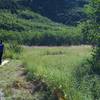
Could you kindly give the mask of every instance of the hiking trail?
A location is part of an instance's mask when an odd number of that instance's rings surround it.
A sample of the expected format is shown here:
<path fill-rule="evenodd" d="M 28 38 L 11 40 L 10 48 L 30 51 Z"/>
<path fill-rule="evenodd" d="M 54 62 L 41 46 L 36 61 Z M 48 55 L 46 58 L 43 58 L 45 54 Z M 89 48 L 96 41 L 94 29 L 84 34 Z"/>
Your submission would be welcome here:
<path fill-rule="evenodd" d="M 31 94 L 31 84 L 28 82 L 27 81 L 25 75 L 23 74 L 24 72 L 24 70 L 22 62 L 19 60 L 4 60 L 2 63 L 2 65 L 0 65 L 0 100 L 40 100 L 36 98 L 38 98 L 38 95 L 41 95 L 38 93 L 34 94 L 34 97 L 33 94 Z"/>

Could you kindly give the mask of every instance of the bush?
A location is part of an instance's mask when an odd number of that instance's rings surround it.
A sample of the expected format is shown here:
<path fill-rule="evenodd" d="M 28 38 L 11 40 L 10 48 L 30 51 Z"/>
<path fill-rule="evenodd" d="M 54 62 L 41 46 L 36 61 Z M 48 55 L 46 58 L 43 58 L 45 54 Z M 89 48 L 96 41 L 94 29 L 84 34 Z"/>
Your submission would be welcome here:
<path fill-rule="evenodd" d="M 20 45 L 19 46 L 17 42 L 13 42 L 13 44 L 9 43 L 4 43 L 4 53 L 3 58 L 12 58 L 10 59 L 14 58 L 18 58 L 18 57 L 22 50 L 21 46 Z"/>

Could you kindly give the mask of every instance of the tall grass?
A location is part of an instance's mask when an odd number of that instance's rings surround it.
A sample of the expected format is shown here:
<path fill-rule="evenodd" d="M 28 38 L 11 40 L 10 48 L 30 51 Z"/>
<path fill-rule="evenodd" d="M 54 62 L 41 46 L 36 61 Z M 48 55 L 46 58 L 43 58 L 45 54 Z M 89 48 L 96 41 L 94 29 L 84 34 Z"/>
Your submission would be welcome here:
<path fill-rule="evenodd" d="M 70 99 L 68 100 L 82 100 L 77 98 L 79 97 L 75 95 L 79 95 L 77 91 L 77 94 L 75 94 L 75 83 L 76 85 L 75 77 L 73 75 L 74 71 L 79 67 L 77 66 L 81 66 L 82 63 L 85 62 L 88 57 L 90 57 L 90 51 L 91 51 L 90 47 L 86 46 L 73 46 L 69 47 L 46 47 L 26 47 L 24 48 L 23 57 L 25 63 L 26 61 L 27 65 L 27 70 L 29 71 L 38 77 L 41 77 L 43 81 L 45 81 L 50 87 L 55 88 L 60 88 L 64 92 L 66 97 Z M 72 99 L 72 98 L 76 98 L 77 99 Z"/>
<path fill-rule="evenodd" d="M 3 58 L 5 59 L 9 58 L 7 59 L 11 58 L 9 59 L 17 58 L 15 59 L 19 58 L 20 53 L 22 52 L 22 48 L 20 44 L 19 45 L 17 41 L 13 41 L 13 42 L 6 43 L 5 41 L 4 45 L 4 49 Z"/>

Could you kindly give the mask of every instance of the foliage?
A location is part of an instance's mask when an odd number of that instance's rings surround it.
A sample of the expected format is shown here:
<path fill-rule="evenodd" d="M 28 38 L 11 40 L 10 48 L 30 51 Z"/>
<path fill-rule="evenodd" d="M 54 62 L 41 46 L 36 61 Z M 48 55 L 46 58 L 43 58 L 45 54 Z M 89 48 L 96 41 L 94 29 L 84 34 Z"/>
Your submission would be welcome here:
<path fill-rule="evenodd" d="M 3 58 L 12 58 L 10 59 L 14 58 L 18 58 L 20 53 L 21 53 L 22 49 L 22 47 L 15 41 L 14 40 L 12 44 L 12 42 L 6 43 L 4 43 L 4 47 L 5 45 L 4 49 L 4 53 Z"/>
<path fill-rule="evenodd" d="M 54 21 L 62 23 L 69 25 L 74 25 L 79 21 L 85 18 L 86 17 L 85 12 L 84 14 L 82 7 L 83 9 L 84 4 L 87 4 L 88 2 L 88 0 L 42 0 L 42 3 L 41 0 L 0 0 L 0 8 L 5 9 L 10 9 L 13 13 L 16 12 L 16 9 L 22 9 L 26 8 L 29 9 L 27 8 L 31 9 L 31 10 L 41 14 L 44 16 L 45 16 L 53 20 Z"/>
<path fill-rule="evenodd" d="M 94 32 L 91 32 L 92 41 L 95 42 L 95 46 L 97 47 L 94 48 L 94 52 L 93 57 L 91 62 L 93 70 L 93 72 L 97 73 L 95 74 L 100 74 L 100 32 L 99 34 L 100 26 L 100 22 L 99 18 L 100 12 L 99 14 L 100 10 L 100 1 L 98 0 L 91 0 L 90 4 L 87 6 L 87 12 L 88 10 L 87 14 L 88 14 L 90 19 L 92 23 L 92 26 L 95 27 L 90 29 Z M 94 30 L 96 31 L 93 31 Z"/>
<path fill-rule="evenodd" d="M 97 47 L 95 48 L 94 49 L 92 60 L 91 62 L 93 73 L 100 75 L 100 39 L 99 37 Z"/>
<path fill-rule="evenodd" d="M 100 26 L 99 14 L 100 10 L 100 0 L 91 0 L 89 4 L 85 6 L 85 10 L 88 15 L 88 20 L 84 22 L 83 22 L 82 26 L 83 24 L 82 30 L 83 34 L 83 38 L 85 39 L 82 39 L 86 41 L 83 41 L 87 43 L 91 42 L 93 47 L 93 51 L 91 55 L 92 56 L 91 59 L 88 59 L 88 62 L 83 64 L 82 67 L 77 68 L 76 73 L 76 78 L 78 86 L 76 87 L 79 89 L 80 93 L 87 94 L 87 98 L 84 100 L 99 100 L 100 98 L 100 32 L 99 34 Z"/>
<path fill-rule="evenodd" d="M 25 47 L 23 51 L 23 54 L 22 59 L 27 63 L 26 67 L 28 71 L 29 72 L 33 73 L 34 76 L 32 77 L 32 75 L 31 74 L 27 74 L 29 75 L 29 79 L 32 78 L 35 76 L 40 78 L 49 85 L 50 88 L 54 90 L 56 87 L 59 91 L 59 89 L 63 91 L 65 95 L 68 100 L 76 100 L 78 99 L 74 99 L 79 97 L 79 100 L 84 100 L 80 98 L 83 94 L 80 95 L 78 90 L 74 87 L 76 87 L 76 81 L 74 76 L 74 72 L 77 68 L 77 67 L 81 65 L 81 63 L 89 57 L 90 57 L 90 54 L 91 48 L 87 46 L 73 46 L 71 47 L 46 47 L 36 47 L 38 48 L 32 47 Z"/>
<path fill-rule="evenodd" d="M 80 7 L 83 7 L 84 4 L 88 2 L 84 0 L 80 2 L 81 1 L 72 1 L 74 0 L 69 1 L 59 0 L 55 1 L 49 0 L 47 2 L 47 7 L 51 8 L 51 4 L 53 4 L 55 5 L 52 5 L 52 9 L 47 9 L 48 14 L 44 14 L 46 9 L 44 10 L 44 7 L 45 3 L 40 1 L 40 0 L 36 1 L 38 0 L 8 0 L 6 3 L 6 0 L 0 0 L 0 39 L 1 37 L 4 41 L 15 40 L 19 40 L 19 43 L 27 45 L 78 45 L 84 43 L 88 43 L 84 40 L 86 37 L 83 39 L 82 40 L 82 35 L 80 30 L 79 28 L 81 27 L 71 27 L 61 24 L 55 23 L 47 18 L 42 16 L 34 12 L 35 11 L 39 12 L 41 15 L 42 12 L 44 16 L 47 16 L 52 19 L 52 18 L 57 21 L 58 20 L 59 22 L 61 18 L 61 20 L 61 21 L 66 23 L 72 24 L 78 20 L 80 20 L 79 16 L 85 17 L 84 16 Z M 42 11 L 38 9 L 38 5 L 42 5 L 40 6 L 43 7 Z M 75 10 L 71 9 L 70 6 L 75 7 Z M 67 14 L 67 16 L 65 15 L 58 15 L 61 13 Z M 76 4 L 80 5 L 78 9 Z M 69 22 L 65 22 L 65 21 L 66 18 Z M 57 3 L 57 8 L 55 8 L 55 6 Z M 68 13 L 70 8 L 70 13 Z M 72 18 L 71 15 L 75 17 Z M 73 12 L 75 12 L 75 16 L 74 14 Z M 62 21 L 63 18 L 64 20 L 64 21 Z M 68 8 L 68 12 L 67 10 Z M 73 19 L 74 18 L 76 19 Z"/>
<path fill-rule="evenodd" d="M 81 44 L 82 38 L 81 39 L 80 29 L 77 27 L 69 27 L 65 25 L 52 22 L 52 21 L 44 17 L 40 16 L 40 15 L 29 10 L 17 10 L 17 14 L 15 13 L 13 13 L 9 10 L 0 10 L 0 38 L 5 41 L 11 41 L 15 40 L 16 41 L 18 40 L 19 43 L 27 45 L 72 45 Z"/>
<path fill-rule="evenodd" d="M 98 38 L 96 38 L 99 34 L 96 29 L 98 26 L 93 24 L 95 24 L 93 21 L 89 20 L 85 21 L 84 21 L 79 24 L 78 27 L 80 27 L 80 31 L 82 38 L 82 43 L 85 44 L 92 44 L 94 47 L 96 45 L 98 40 L 96 39 Z"/>

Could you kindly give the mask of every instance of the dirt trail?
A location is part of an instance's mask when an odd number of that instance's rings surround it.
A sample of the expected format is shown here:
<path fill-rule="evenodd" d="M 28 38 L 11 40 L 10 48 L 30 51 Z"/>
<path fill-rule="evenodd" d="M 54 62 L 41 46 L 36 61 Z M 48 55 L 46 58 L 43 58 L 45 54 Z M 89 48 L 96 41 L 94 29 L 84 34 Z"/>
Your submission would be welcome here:
<path fill-rule="evenodd" d="M 46 84 L 43 82 L 39 80 L 34 80 L 31 82 L 26 80 L 28 79 L 25 77 L 27 77 L 29 73 L 27 73 L 26 75 L 25 70 L 21 61 L 19 60 L 5 60 L 0 67 L 0 100 L 48 100 L 48 96 L 46 95 L 48 95 L 47 88 L 48 88 Z M 50 100 L 52 100 L 51 98 Z"/>
<path fill-rule="evenodd" d="M 13 60 L 9 61 L 10 60 L 7 60 L 3 61 L 3 62 L 1 66 L 3 67 L 0 67 L 0 90 L 3 90 L 1 91 L 0 91 L 1 95 L 2 95 L 4 96 L 0 97 L 0 100 L 37 100 L 39 99 L 35 99 L 32 94 L 31 94 L 29 89 L 28 87 L 29 85 L 27 84 L 29 84 L 26 80 L 25 76 L 23 75 L 24 69 L 22 66 L 22 65 L 21 61 L 15 60 L 17 61 Z"/>

